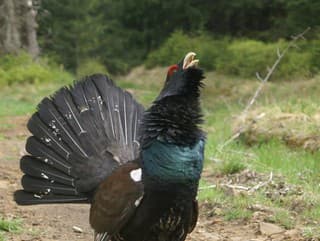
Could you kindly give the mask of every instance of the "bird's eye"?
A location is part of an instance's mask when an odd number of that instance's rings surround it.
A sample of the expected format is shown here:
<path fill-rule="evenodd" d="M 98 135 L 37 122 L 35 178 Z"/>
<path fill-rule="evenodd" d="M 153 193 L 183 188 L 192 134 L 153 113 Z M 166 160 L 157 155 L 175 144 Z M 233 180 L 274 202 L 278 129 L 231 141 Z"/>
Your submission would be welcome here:
<path fill-rule="evenodd" d="M 168 73 L 167 74 L 169 77 L 173 75 L 178 69 L 179 68 L 178 65 L 175 64 L 175 65 L 170 66 L 168 69 Z"/>

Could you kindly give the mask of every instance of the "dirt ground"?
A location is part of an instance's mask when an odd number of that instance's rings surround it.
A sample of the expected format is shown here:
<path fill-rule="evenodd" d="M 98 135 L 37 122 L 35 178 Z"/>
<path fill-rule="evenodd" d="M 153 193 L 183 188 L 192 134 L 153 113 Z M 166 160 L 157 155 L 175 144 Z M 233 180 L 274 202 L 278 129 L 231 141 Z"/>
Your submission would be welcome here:
<path fill-rule="evenodd" d="M 23 241 L 39 240 L 43 241 L 60 240 L 74 241 L 85 240 L 93 240 L 93 233 L 88 222 L 89 205 L 69 204 L 28 206 L 18 206 L 14 203 L 12 195 L 15 190 L 20 188 L 20 178 L 22 174 L 19 169 L 19 157 L 25 153 L 24 148 L 25 140 L 28 135 L 26 128 L 27 116 L 21 117 L 10 117 L 10 121 L 2 118 L 0 122 L 0 214 L 7 218 L 16 217 L 22 219 L 23 227 L 22 231 L 18 234 L 7 233 L 8 240 Z M 221 217 L 210 214 L 212 207 L 209 203 L 200 203 L 200 216 L 198 224 L 193 233 L 189 236 L 188 241 L 273 241 L 290 240 L 294 241 L 307 240 L 300 237 L 298 229 L 290 230 L 284 230 L 272 224 L 264 223 L 259 219 L 259 212 L 253 219 L 246 222 L 230 222 L 224 221 Z"/>

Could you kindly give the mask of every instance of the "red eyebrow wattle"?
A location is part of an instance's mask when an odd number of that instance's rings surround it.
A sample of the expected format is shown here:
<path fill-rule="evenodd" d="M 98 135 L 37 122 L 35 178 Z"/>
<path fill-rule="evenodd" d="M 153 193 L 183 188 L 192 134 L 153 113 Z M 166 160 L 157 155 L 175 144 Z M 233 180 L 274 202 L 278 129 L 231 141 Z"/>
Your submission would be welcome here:
<path fill-rule="evenodd" d="M 179 68 L 177 64 L 173 65 L 171 65 L 168 69 L 168 74 L 170 77 L 173 73 L 175 71 Z"/>

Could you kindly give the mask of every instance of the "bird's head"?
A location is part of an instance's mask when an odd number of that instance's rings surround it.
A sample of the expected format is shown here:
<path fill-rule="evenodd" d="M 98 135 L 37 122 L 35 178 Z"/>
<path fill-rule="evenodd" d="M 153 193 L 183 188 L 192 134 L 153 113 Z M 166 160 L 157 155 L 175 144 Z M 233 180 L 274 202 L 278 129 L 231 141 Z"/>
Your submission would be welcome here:
<path fill-rule="evenodd" d="M 156 100 L 157 101 L 161 100 L 168 97 L 173 96 L 198 97 L 200 88 L 202 84 L 201 80 L 204 78 L 202 70 L 198 66 L 199 60 L 195 58 L 196 54 L 193 52 L 189 52 L 179 63 L 169 66 L 167 73 L 165 84 L 161 92 Z"/>

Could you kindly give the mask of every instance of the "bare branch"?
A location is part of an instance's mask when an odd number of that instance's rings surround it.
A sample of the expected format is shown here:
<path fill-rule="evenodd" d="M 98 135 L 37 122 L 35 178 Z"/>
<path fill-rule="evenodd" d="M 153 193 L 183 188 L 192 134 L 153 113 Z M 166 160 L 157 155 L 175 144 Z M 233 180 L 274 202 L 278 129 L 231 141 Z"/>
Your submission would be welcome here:
<path fill-rule="evenodd" d="M 256 76 L 258 80 L 263 81 L 263 79 L 260 75 L 259 72 L 256 72 Z"/>
<path fill-rule="evenodd" d="M 277 49 L 277 55 L 279 59 L 281 55 L 281 53 L 279 47 Z"/>
<path fill-rule="evenodd" d="M 304 35 L 312 28 L 308 27 L 301 33 L 292 37 L 292 39 L 283 51 L 281 51 L 278 47 L 277 52 L 277 58 L 272 67 L 268 69 L 266 76 L 263 79 L 257 71 L 256 75 L 257 79 L 261 81 L 261 83 L 260 84 L 245 108 L 240 115 L 240 120 L 245 120 L 247 116 L 248 112 L 252 107 L 266 83 L 267 83 L 277 67 L 283 58 L 290 48 L 296 47 L 296 42 L 300 39 L 305 39 Z M 222 151 L 224 147 L 228 145 L 240 136 L 240 135 L 249 127 L 244 124 L 237 130 L 238 131 L 234 134 L 226 141 L 218 147 L 218 151 Z"/>

